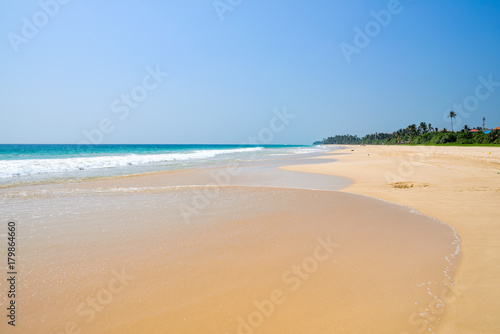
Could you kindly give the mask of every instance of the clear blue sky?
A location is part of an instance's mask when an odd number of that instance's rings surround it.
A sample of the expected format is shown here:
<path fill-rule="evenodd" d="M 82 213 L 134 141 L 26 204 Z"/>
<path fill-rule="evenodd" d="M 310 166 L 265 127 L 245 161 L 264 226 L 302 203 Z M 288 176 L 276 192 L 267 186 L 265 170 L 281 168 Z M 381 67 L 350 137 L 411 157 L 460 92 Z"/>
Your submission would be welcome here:
<path fill-rule="evenodd" d="M 0 143 L 77 143 L 85 139 L 83 130 L 92 131 L 104 120 L 103 143 L 240 143 L 270 125 L 273 108 L 284 108 L 296 116 L 284 130 L 275 134 L 273 143 L 306 144 L 330 135 L 347 133 L 361 135 L 376 132 L 391 132 L 412 123 L 429 122 L 434 126 L 450 128 L 449 120 L 443 117 L 444 112 L 454 109 L 453 104 L 471 103 L 472 112 L 460 115 L 457 126 L 480 126 L 485 115 L 487 127 L 500 126 L 500 85 L 478 88 L 481 76 L 500 83 L 500 0 L 442 0 L 401 0 L 399 7 L 392 1 L 341 1 L 323 0 L 307 1 L 231 0 L 219 0 L 220 9 L 232 7 L 219 15 L 212 0 L 87 1 L 73 0 L 55 7 L 56 0 L 0 2 L 0 110 L 1 114 Z M 355 26 L 365 31 L 368 23 L 370 44 L 358 39 L 358 53 L 352 53 L 348 63 L 340 45 L 356 47 Z M 390 21 L 373 25 L 372 11 L 387 10 L 388 6 L 393 10 Z M 146 78 L 147 91 L 142 80 L 157 66 L 168 75 L 158 84 L 151 78 Z M 125 95 L 130 95 L 134 88 L 138 103 L 132 109 L 119 100 Z M 39 3 L 46 3 L 45 13 Z"/>

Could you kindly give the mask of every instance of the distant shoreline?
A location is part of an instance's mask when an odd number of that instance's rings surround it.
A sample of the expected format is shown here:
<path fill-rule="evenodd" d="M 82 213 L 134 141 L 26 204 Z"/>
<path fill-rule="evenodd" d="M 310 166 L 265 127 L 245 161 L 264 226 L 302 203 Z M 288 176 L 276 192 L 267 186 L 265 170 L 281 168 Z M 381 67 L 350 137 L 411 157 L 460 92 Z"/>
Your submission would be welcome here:
<path fill-rule="evenodd" d="M 424 146 L 432 146 L 441 147 L 439 146 L 448 147 L 500 147 L 500 144 L 456 144 L 452 143 L 440 144 L 365 144 L 360 143 L 356 144 L 324 144 L 322 145 L 329 146 L 343 146 L 347 145 L 358 146 L 405 146 L 409 147 Z"/>
<path fill-rule="evenodd" d="M 336 135 L 332 137 L 325 138 L 321 141 L 318 141 L 313 144 L 387 144 L 391 145 L 396 144 L 430 145 L 443 144 L 454 144 L 458 146 L 465 145 L 473 145 L 492 144 L 496 146 L 500 146 L 500 127 L 489 129 L 478 128 L 470 129 L 466 124 L 461 131 L 449 131 L 445 128 L 440 130 L 422 121 L 419 126 L 413 124 L 390 133 L 380 133 L 368 134 L 361 138 L 356 135 Z"/>

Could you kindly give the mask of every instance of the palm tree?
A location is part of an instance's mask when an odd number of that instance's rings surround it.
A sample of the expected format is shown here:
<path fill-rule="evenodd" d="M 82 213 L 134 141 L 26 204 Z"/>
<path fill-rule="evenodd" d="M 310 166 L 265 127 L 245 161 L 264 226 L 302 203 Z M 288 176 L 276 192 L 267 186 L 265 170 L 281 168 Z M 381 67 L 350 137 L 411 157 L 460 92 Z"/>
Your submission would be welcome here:
<path fill-rule="evenodd" d="M 449 115 L 447 116 L 450 118 L 451 122 L 451 130 L 453 133 L 453 119 L 457 117 L 457 115 L 454 111 L 450 111 Z"/>
<path fill-rule="evenodd" d="M 470 127 L 467 125 L 465 125 L 463 129 L 464 134 L 465 133 L 468 133 L 470 131 Z"/>
<path fill-rule="evenodd" d="M 418 128 L 418 130 L 419 134 L 423 134 L 427 133 L 428 129 L 427 124 L 425 122 L 421 122 Z"/>
<path fill-rule="evenodd" d="M 429 123 L 428 126 L 428 131 L 431 132 L 434 130 L 431 123 Z"/>
<path fill-rule="evenodd" d="M 413 137 L 417 135 L 418 134 L 417 132 L 417 128 L 415 124 L 413 124 L 409 126 L 408 125 L 407 129 L 410 136 L 411 137 Z"/>

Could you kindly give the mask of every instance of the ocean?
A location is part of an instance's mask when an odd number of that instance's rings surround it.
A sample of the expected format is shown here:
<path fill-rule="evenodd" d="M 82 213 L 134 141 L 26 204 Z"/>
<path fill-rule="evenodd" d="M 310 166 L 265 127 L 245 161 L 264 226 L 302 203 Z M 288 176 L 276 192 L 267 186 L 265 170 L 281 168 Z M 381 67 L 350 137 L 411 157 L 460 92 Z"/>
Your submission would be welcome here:
<path fill-rule="evenodd" d="M 314 153 L 327 152 L 329 148 L 322 146 L 277 145 L 127 145 L 65 145 L 15 144 L 11 145 L 1 144 L 0 149 L 0 186 L 8 186 L 14 184 L 34 183 L 58 180 L 66 180 L 129 175 L 161 171 L 168 171 L 207 167 L 214 167 L 233 162 L 241 162 L 274 159 L 284 156 L 293 156 Z"/>

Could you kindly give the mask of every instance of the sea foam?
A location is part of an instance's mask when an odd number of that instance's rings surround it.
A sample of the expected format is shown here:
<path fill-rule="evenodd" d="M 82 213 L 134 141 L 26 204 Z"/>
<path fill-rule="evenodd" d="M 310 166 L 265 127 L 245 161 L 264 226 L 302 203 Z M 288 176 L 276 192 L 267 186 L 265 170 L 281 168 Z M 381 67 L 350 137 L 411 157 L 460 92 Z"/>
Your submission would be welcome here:
<path fill-rule="evenodd" d="M 201 160 L 214 158 L 219 155 L 241 153 L 248 153 L 263 150 L 262 146 L 247 148 L 212 150 L 199 150 L 188 152 L 176 152 L 160 154 L 136 154 L 116 155 L 90 156 L 66 158 L 33 159 L 15 160 L 0 160 L 0 178 L 9 178 L 19 176 L 23 176 L 48 173 L 58 173 L 92 169 L 112 168 L 139 165 L 170 163 L 177 161 Z"/>

